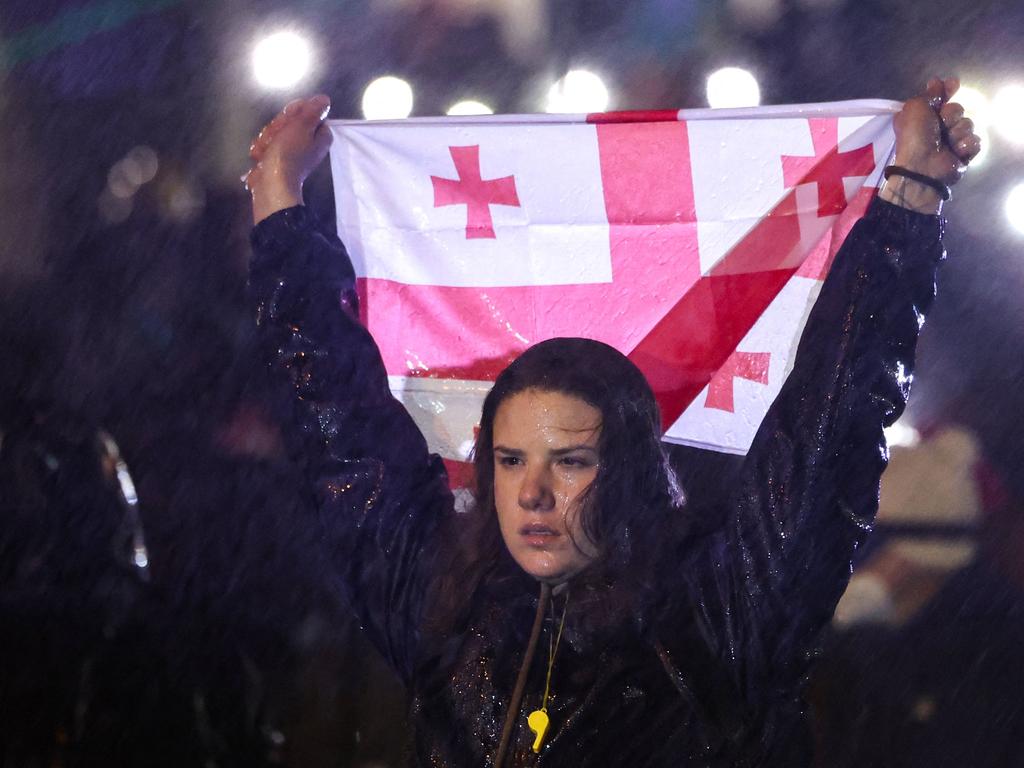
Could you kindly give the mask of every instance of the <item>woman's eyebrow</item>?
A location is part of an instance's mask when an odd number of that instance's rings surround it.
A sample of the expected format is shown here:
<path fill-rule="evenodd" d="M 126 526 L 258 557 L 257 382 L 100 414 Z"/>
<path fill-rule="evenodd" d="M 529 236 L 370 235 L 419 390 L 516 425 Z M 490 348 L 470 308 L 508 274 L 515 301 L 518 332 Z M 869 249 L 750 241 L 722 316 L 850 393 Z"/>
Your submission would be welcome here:
<path fill-rule="evenodd" d="M 505 454 L 521 456 L 525 453 L 522 450 L 510 448 L 501 445 L 497 445 L 492 449 L 496 452 L 500 452 Z"/>
<path fill-rule="evenodd" d="M 552 449 L 549 453 L 552 455 L 560 456 L 578 451 L 584 451 L 593 453 L 597 453 L 597 449 L 595 446 L 584 444 L 579 444 L 556 449 Z"/>

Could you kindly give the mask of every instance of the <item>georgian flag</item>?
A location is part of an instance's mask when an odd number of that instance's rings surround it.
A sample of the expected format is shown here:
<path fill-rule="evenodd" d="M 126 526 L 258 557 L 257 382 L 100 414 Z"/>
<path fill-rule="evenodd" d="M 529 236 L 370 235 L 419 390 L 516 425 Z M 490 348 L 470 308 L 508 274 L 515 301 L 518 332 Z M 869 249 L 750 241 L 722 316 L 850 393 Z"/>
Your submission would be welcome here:
<path fill-rule="evenodd" d="M 835 252 L 874 194 L 894 145 L 892 118 L 900 104 L 876 100 L 746 109 L 618 113 L 569 116 L 508 116 L 421 118 L 396 121 L 332 121 L 331 159 L 340 234 L 355 263 L 365 322 L 380 347 L 393 392 L 406 405 L 433 449 L 448 460 L 465 461 L 471 448 L 482 402 L 496 374 L 528 346 L 554 336 L 586 336 L 609 343 L 628 355 L 647 376 L 661 405 L 667 441 L 743 454 L 792 367 L 796 344 Z"/>

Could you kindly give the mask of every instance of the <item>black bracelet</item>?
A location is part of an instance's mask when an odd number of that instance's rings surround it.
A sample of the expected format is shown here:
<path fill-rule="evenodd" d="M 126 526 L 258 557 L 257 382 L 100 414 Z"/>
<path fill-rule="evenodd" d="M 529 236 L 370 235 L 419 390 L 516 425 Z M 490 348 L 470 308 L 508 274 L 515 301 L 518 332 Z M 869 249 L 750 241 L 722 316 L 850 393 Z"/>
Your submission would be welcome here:
<path fill-rule="evenodd" d="M 912 171 L 904 167 L 893 165 L 889 165 L 884 170 L 884 177 L 887 181 L 892 175 L 901 176 L 926 186 L 934 190 L 944 202 L 951 200 L 951 187 L 932 177 Z"/>

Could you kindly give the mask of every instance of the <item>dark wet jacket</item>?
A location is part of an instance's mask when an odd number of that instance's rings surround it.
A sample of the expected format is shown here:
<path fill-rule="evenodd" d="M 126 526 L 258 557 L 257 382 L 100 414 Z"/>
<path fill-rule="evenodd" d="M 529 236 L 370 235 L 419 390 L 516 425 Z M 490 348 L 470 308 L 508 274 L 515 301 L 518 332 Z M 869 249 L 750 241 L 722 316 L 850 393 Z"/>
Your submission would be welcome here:
<path fill-rule="evenodd" d="M 933 298 L 935 270 L 942 257 L 941 222 L 876 200 L 847 238 L 810 317 L 792 372 L 756 435 L 721 526 L 678 543 L 676 572 L 664 574 L 664 598 L 651 620 L 599 639 L 575 632 L 571 609 L 552 677 L 551 732 L 539 756 L 532 753 L 526 715 L 540 705 L 547 668 L 547 634 L 534 658 L 506 765 L 621 766 L 798 765 L 803 762 L 800 689 L 818 637 L 847 581 L 853 552 L 870 528 L 887 453 L 882 431 L 904 408 L 921 321 Z M 379 351 L 357 318 L 353 268 L 340 242 L 319 231 L 308 209 L 298 207 L 276 213 L 255 227 L 251 285 L 270 365 L 294 387 L 295 419 L 317 498 L 325 543 L 333 548 L 333 577 L 344 589 L 370 638 L 407 685 L 412 698 L 411 720 L 415 732 L 414 763 L 426 766 L 491 766 L 539 597 L 526 578 L 489 586 L 479 595 L 467 626 L 439 639 L 423 628 L 436 553 L 451 542 L 439 533 L 444 520 L 455 513 L 441 460 L 429 454 L 425 441 L 400 403 L 392 398 Z M 449 656 L 432 653 L 447 644 Z"/>

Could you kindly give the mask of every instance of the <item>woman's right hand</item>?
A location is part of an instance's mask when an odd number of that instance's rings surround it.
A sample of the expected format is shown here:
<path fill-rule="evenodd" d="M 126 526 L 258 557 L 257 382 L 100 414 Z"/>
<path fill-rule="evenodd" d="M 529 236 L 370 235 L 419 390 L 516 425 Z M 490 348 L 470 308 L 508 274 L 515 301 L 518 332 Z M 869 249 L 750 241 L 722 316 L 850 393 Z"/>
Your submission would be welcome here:
<path fill-rule="evenodd" d="M 331 134 L 324 122 L 329 111 L 331 101 L 324 94 L 292 101 L 269 123 L 261 130 L 250 147 L 250 156 L 254 164 L 245 178 L 246 187 L 252 194 L 254 224 L 280 210 L 302 204 L 302 185 L 306 178 L 325 157 L 331 142 Z"/>

